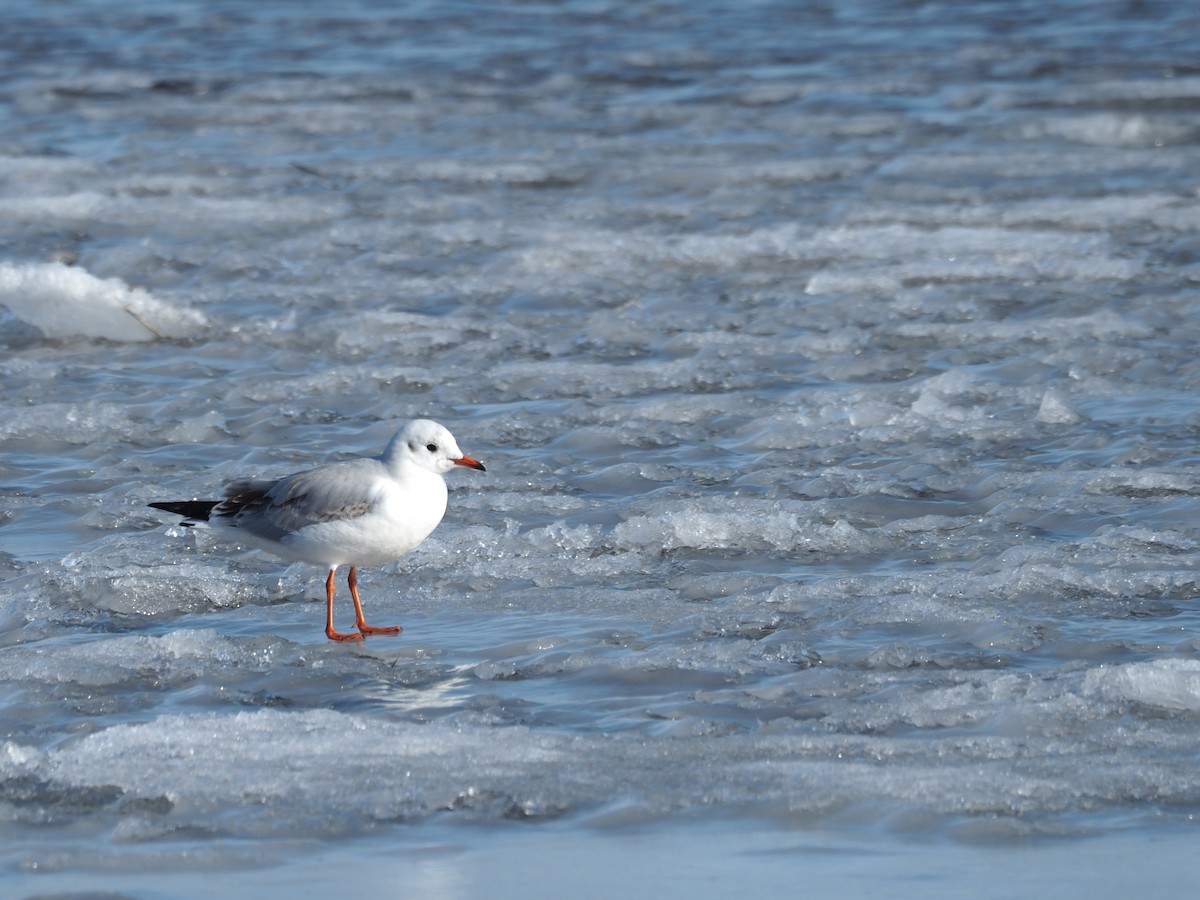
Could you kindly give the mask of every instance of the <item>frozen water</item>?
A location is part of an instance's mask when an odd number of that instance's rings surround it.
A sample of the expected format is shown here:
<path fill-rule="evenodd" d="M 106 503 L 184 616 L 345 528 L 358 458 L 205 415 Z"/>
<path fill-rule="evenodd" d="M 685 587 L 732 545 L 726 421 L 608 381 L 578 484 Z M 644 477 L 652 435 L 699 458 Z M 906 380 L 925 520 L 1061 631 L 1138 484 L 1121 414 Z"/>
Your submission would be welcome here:
<path fill-rule="evenodd" d="M 131 288 L 118 279 L 101 280 L 78 268 L 69 268 L 58 262 L 40 265 L 0 265 L 0 303 L 27 323 L 40 329 L 49 338 L 79 336 L 117 341 L 142 341 L 165 337 L 183 338 L 198 330 L 204 323 L 204 317 L 194 311 L 174 309 L 162 303 L 143 290 Z"/>
<path fill-rule="evenodd" d="M 972 872 L 1019 869 L 1024 885 L 1075 897 L 1129 882 L 1128 859 L 1156 859 L 1131 890 L 1171 897 L 1198 866 L 1185 848 L 1200 814 L 1200 526 L 1196 525 L 1200 275 L 1195 157 L 1200 91 L 1188 4 L 698 3 L 311 5 L 73 0 L 0 12 L 0 711 L 0 894 L 109 890 L 261 897 L 266 871 L 300 897 L 350 888 L 386 895 L 401 877 L 439 898 L 565 884 L 546 848 L 572 853 L 600 896 L 653 891 L 691 897 L 787 886 L 883 896 L 900 876 L 930 897 L 978 893 Z M 324 640 L 322 572 L 261 557 L 168 521 L 145 505 L 382 448 L 399 422 L 419 415 L 443 420 L 488 473 L 452 476 L 448 518 L 410 558 L 361 573 L 368 618 L 405 631 L 351 648 Z"/>

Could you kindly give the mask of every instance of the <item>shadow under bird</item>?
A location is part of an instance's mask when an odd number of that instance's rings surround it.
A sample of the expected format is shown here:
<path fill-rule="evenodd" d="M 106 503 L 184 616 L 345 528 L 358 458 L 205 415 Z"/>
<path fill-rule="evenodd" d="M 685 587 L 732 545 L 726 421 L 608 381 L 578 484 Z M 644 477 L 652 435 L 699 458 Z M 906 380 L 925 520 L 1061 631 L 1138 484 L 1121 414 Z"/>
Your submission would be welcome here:
<path fill-rule="evenodd" d="M 184 516 L 184 526 L 201 525 L 284 559 L 326 566 L 326 635 L 334 641 L 355 641 L 372 634 L 399 634 L 400 626 L 376 627 L 366 624 L 357 587 L 357 567 L 382 564 L 402 557 L 422 542 L 442 520 L 448 503 L 444 474 L 459 466 L 485 471 L 482 463 L 462 453 L 450 431 L 434 421 L 419 419 L 408 422 L 396 433 L 380 456 L 331 463 L 274 480 L 240 480 L 226 486 L 224 499 L 149 503 L 151 507 Z M 335 630 L 333 608 L 336 569 L 349 565 L 347 583 L 354 603 L 357 631 L 342 633 Z"/>

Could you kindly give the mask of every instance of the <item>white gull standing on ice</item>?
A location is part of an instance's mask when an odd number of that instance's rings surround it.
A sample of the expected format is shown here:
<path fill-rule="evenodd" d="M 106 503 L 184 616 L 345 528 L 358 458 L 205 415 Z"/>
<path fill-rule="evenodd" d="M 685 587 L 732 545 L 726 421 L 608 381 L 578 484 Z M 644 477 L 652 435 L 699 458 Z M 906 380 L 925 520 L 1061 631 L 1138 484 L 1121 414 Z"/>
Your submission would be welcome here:
<path fill-rule="evenodd" d="M 381 564 L 401 557 L 421 543 L 441 522 L 448 502 L 444 474 L 459 465 L 484 471 L 483 464 L 463 454 L 448 429 L 436 422 L 420 419 L 408 422 L 394 436 L 380 456 L 331 463 L 274 480 L 240 480 L 227 486 L 224 499 L 150 503 L 151 507 L 182 515 L 186 525 L 204 524 L 281 558 L 328 566 L 326 636 L 335 641 L 361 640 L 367 634 L 398 634 L 401 627 L 371 627 L 365 622 L 357 587 L 357 567 Z M 342 634 L 334 629 L 333 606 L 336 568 L 349 564 L 347 583 L 354 603 L 357 631 Z"/>

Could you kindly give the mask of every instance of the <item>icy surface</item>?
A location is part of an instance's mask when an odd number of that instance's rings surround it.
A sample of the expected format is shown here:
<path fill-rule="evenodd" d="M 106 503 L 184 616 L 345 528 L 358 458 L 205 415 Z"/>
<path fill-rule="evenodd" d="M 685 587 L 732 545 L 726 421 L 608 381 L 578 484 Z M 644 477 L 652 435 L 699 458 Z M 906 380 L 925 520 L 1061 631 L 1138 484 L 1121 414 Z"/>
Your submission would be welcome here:
<path fill-rule="evenodd" d="M 0 12 L 0 836 L 0 872 L 31 892 L 69 887 L 72 872 L 237 871 L 370 847 L 511 841 L 522 826 L 553 835 L 725 827 L 952 845 L 1193 835 L 1200 809 L 1200 468 L 1200 202 L 1195 181 L 1200 89 L 1188 3 L 665 3 L 344 5 L 67 1 Z M 409 559 L 361 573 L 368 618 L 406 630 L 347 647 L 324 640 L 321 571 L 243 552 L 145 507 L 149 501 L 211 495 L 227 482 L 380 450 L 399 422 L 421 415 L 444 421 L 488 473 L 451 473 L 447 520 Z"/>
<path fill-rule="evenodd" d="M 166 337 L 182 338 L 200 330 L 205 317 L 191 310 L 170 308 L 143 290 L 130 287 L 119 279 L 98 279 L 79 268 L 70 268 L 60 263 L 19 266 L 0 264 L 0 303 L 27 323 L 40 329 L 45 336 L 55 338 L 80 336 L 118 341 L 142 341 Z"/>

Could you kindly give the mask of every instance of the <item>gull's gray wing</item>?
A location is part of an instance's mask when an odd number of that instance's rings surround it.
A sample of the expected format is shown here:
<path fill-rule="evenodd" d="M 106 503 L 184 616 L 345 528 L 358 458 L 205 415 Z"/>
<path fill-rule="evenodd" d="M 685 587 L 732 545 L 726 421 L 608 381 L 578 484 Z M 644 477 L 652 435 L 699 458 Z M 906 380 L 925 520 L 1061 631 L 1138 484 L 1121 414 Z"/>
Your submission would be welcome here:
<path fill-rule="evenodd" d="M 374 501 L 374 484 L 387 473 L 382 463 L 374 459 L 356 459 L 322 466 L 275 481 L 251 480 L 234 482 L 226 488 L 226 498 L 214 508 L 210 518 L 223 520 L 226 525 L 245 530 L 259 537 L 275 541 L 308 525 L 324 522 L 357 518 L 370 510 Z"/>

